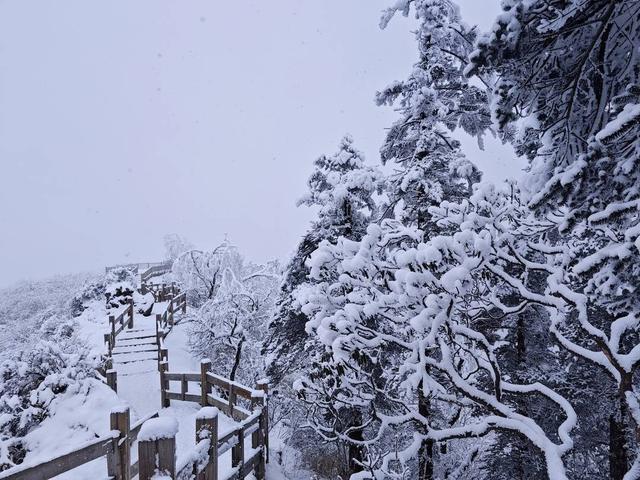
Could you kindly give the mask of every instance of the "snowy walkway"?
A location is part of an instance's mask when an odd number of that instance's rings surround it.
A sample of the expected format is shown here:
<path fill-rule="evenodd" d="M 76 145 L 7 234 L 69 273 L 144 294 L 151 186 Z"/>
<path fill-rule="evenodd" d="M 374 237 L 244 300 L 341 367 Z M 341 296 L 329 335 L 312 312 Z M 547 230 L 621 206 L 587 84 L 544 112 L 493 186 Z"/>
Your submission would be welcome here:
<path fill-rule="evenodd" d="M 70 393 L 58 400 L 52 416 L 44 421 L 41 426 L 29 435 L 34 453 L 29 455 L 28 461 L 45 460 L 109 432 L 109 411 L 115 406 L 125 404 L 130 407 L 132 424 L 156 412 L 161 416 L 169 416 L 178 419 L 179 427 L 176 439 L 178 468 L 182 465 L 186 456 L 195 447 L 195 417 L 200 408 L 198 403 L 172 400 L 169 408 L 160 408 L 160 385 L 156 350 L 142 353 L 114 355 L 114 368 L 118 373 L 118 395 L 97 380 L 89 380 L 87 396 Z M 166 303 L 156 303 L 150 316 L 134 315 L 134 329 L 125 329 L 117 338 L 115 352 L 156 348 L 155 337 L 155 314 L 165 312 Z M 183 373 L 200 371 L 200 359 L 192 358 L 188 346 L 188 324 L 180 322 L 180 314 L 176 313 L 176 324 L 164 341 L 164 347 L 168 349 L 169 371 Z M 97 302 L 78 319 L 79 337 L 98 352 L 104 352 L 103 334 L 109 331 L 103 305 Z M 55 479 L 73 480 L 82 479 L 93 480 L 107 477 L 106 459 L 102 457 L 59 476 Z M 231 452 L 227 451 L 219 460 L 219 475 L 221 480 L 227 477 L 231 470 Z M 219 414 L 219 436 L 223 435 L 234 427 L 235 423 L 225 415 Z M 267 465 L 267 480 L 284 479 L 278 465 Z M 131 448 L 132 461 L 137 461 L 137 441 Z M 198 385 L 191 383 L 191 393 L 200 393 Z M 251 451 L 250 438 L 245 444 L 246 454 Z M 132 359 L 144 360 L 127 363 Z"/>
<path fill-rule="evenodd" d="M 178 420 L 179 428 L 176 440 L 178 469 L 184 463 L 181 459 L 185 458 L 195 445 L 195 417 L 201 407 L 197 403 L 172 400 L 169 408 L 160 408 L 160 382 L 157 364 L 157 354 L 141 353 L 118 355 L 114 356 L 114 368 L 118 373 L 118 396 L 128 404 L 131 410 L 132 422 L 157 412 L 162 417 L 172 417 Z M 169 351 L 169 372 L 200 372 L 200 361 L 192 357 L 188 347 L 188 329 L 186 324 L 179 323 L 180 317 L 176 313 L 176 323 L 164 342 L 164 346 Z M 134 320 L 134 328 L 123 332 L 117 339 L 115 352 L 127 350 L 126 345 L 137 343 L 139 348 L 146 343 L 152 343 L 155 347 L 155 337 L 141 338 L 150 335 L 155 336 L 155 314 L 165 312 L 166 303 L 155 303 L 152 314 L 148 318 L 136 313 Z M 231 470 L 231 451 L 227 451 L 219 460 L 221 479 Z M 219 419 L 219 436 L 234 428 L 235 422 L 220 412 Z M 132 446 L 132 461 L 137 461 L 137 443 Z M 191 384 L 189 393 L 201 394 L 196 384 Z M 251 448 L 249 437 L 245 446 L 247 453 Z M 131 362 L 132 358 L 139 360 Z"/>
<path fill-rule="evenodd" d="M 195 403 L 172 400 L 170 408 L 161 408 L 160 397 L 160 383 L 156 351 L 131 354 L 126 353 L 115 355 L 113 368 L 118 372 L 118 396 L 130 407 L 132 422 L 157 412 L 162 416 L 175 417 L 179 423 L 179 429 L 176 440 L 179 466 L 181 457 L 187 454 L 195 445 L 195 416 L 201 406 Z M 163 313 L 167 307 L 167 302 L 155 303 L 151 316 L 145 317 L 139 313 L 134 316 L 134 329 L 124 331 L 117 338 L 115 352 L 146 349 L 145 345 L 149 344 L 149 349 L 156 348 L 155 337 L 155 315 Z M 186 325 L 179 323 L 180 316 L 176 314 L 176 324 L 164 341 L 164 348 L 168 348 L 170 372 L 199 372 L 199 362 L 192 357 L 188 349 Z M 222 432 L 233 427 L 233 421 L 220 414 L 219 427 Z M 133 444 L 132 453 L 133 461 L 137 460 L 137 444 Z M 128 345 L 138 345 L 133 347 Z"/>

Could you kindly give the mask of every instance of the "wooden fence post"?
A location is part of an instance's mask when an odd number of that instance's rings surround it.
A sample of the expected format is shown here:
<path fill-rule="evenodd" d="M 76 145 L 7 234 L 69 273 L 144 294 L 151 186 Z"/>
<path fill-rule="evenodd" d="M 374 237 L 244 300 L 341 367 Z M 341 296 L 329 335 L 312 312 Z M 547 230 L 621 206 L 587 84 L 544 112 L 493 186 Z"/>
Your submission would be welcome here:
<path fill-rule="evenodd" d="M 169 302 L 168 309 L 169 315 L 169 322 L 172 327 L 174 326 L 174 309 L 173 298 L 171 298 Z"/>
<path fill-rule="evenodd" d="M 181 379 L 181 400 L 184 401 L 186 400 L 186 395 L 188 392 L 188 382 L 186 378 L 185 374 L 182 374 Z"/>
<path fill-rule="evenodd" d="M 201 377 L 200 381 L 201 385 L 201 401 L 200 403 L 202 407 L 206 407 L 208 404 L 208 395 L 210 391 L 210 388 L 208 380 L 207 375 L 211 368 L 211 361 L 208 359 L 202 359 L 201 362 Z"/>
<path fill-rule="evenodd" d="M 113 369 L 110 369 L 106 371 L 106 378 L 107 384 L 113 391 L 117 393 L 117 371 Z"/>
<path fill-rule="evenodd" d="M 130 308 L 129 317 L 128 328 L 131 329 L 133 328 L 134 324 L 134 301 L 132 297 L 130 300 Z"/>
<path fill-rule="evenodd" d="M 104 340 L 107 345 L 108 349 L 108 355 L 111 356 L 112 349 L 111 334 L 107 334 L 104 334 Z"/>
<path fill-rule="evenodd" d="M 229 411 L 228 415 L 234 419 L 234 420 L 238 421 L 239 419 L 235 418 L 234 415 L 234 407 L 236 403 L 236 393 L 234 390 L 234 386 L 233 382 L 229 382 L 229 392 L 228 399 Z"/>
<path fill-rule="evenodd" d="M 113 315 L 109 316 L 109 321 L 111 328 L 111 336 L 112 342 L 115 342 L 115 336 L 116 338 L 115 329 L 115 316 L 111 316 Z"/>
<path fill-rule="evenodd" d="M 130 469 L 131 460 L 129 436 L 130 434 L 130 412 L 128 407 L 123 407 L 125 408 L 112 410 L 110 416 L 110 424 L 111 430 L 117 430 L 120 432 L 119 437 L 113 440 L 113 452 L 107 456 L 107 461 L 108 475 L 116 480 L 131 480 Z"/>
<path fill-rule="evenodd" d="M 183 294 L 182 305 L 182 313 L 185 314 L 186 312 L 187 306 L 187 302 L 186 291 L 184 295 Z"/>
<path fill-rule="evenodd" d="M 171 417 L 162 417 L 148 420 L 144 423 L 138 435 L 139 480 L 150 480 L 158 474 L 167 476 L 172 479 L 175 479 L 176 471 L 175 438 L 178 428 L 178 423 L 176 419 Z"/>
<path fill-rule="evenodd" d="M 242 470 L 242 466 L 244 462 L 244 427 L 240 425 L 237 435 L 237 440 L 236 444 L 232 448 L 232 467 L 237 467 L 240 473 Z"/>
<path fill-rule="evenodd" d="M 264 379 L 257 382 L 257 389 L 264 391 L 263 406 L 262 405 L 263 411 L 261 417 L 260 425 L 263 432 L 263 438 L 265 454 L 265 463 L 269 463 L 269 426 L 268 403 L 268 381 Z"/>
<path fill-rule="evenodd" d="M 109 370 L 113 369 L 113 359 L 112 357 L 108 357 L 105 361 L 105 372 Z"/>
<path fill-rule="evenodd" d="M 161 392 L 160 390 L 161 396 L 161 408 L 166 408 L 170 406 L 170 400 L 165 393 L 169 390 L 169 381 L 165 379 L 165 374 L 168 370 L 168 361 L 160 361 L 160 382 Z"/>
<path fill-rule="evenodd" d="M 218 409 L 213 407 L 203 407 L 198 413 L 196 417 L 195 439 L 196 444 L 201 440 L 209 437 L 210 445 L 208 455 L 208 462 L 200 472 L 194 471 L 196 475 L 196 480 L 218 480 Z"/>
<path fill-rule="evenodd" d="M 260 416 L 258 422 L 258 428 L 252 433 L 252 449 L 262 449 L 258 463 L 255 468 L 255 474 L 256 480 L 264 480 L 266 472 L 266 450 L 264 432 L 264 418 L 266 410 L 264 407 L 266 404 L 264 396 L 256 397 L 252 396 L 251 401 L 253 411 L 257 407 L 261 408 Z"/>

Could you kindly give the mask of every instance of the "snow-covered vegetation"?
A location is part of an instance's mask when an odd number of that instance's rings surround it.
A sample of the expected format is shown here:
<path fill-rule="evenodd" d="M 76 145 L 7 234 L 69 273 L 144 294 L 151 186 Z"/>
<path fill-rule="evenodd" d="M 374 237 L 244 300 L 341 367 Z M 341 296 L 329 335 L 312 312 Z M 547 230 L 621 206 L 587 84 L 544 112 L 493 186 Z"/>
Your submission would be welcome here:
<path fill-rule="evenodd" d="M 189 323 L 189 344 L 195 358 L 212 358 L 214 370 L 225 377 L 251 386 L 264 376 L 264 366 L 260 356 L 260 348 L 272 310 L 280 275 L 277 262 L 259 265 L 246 261 L 235 247 L 227 241 L 210 251 L 190 250 L 184 251 L 175 258 L 170 278 L 176 281 L 187 293 L 192 309 L 184 321 Z"/>
<path fill-rule="evenodd" d="M 104 422 L 104 412 L 120 400 L 99 378 L 97 368 L 101 367 L 101 330 L 95 331 L 104 322 L 106 282 L 97 275 L 73 275 L 35 282 L 25 282 L 0 292 L 0 301 L 3 306 L 3 346 L 0 356 L 0 472 L 24 461 L 31 462 L 65 452 L 68 448 L 106 433 L 108 425 Z M 86 331 L 91 333 L 90 337 L 83 336 Z"/>
<path fill-rule="evenodd" d="M 414 16 L 418 58 L 405 77 L 374 94 L 377 105 L 393 108 L 398 117 L 388 128 L 378 159 L 365 159 L 352 136 L 344 135 L 334 153 L 318 157 L 299 205 L 312 208 L 315 217 L 287 262 L 253 263 L 228 240 L 210 249 L 200 249 L 176 234 L 165 237 L 170 272 L 161 279 L 187 293 L 188 312 L 179 319 L 189 362 L 208 357 L 215 373 L 252 387 L 268 378 L 272 458 L 289 478 L 463 480 L 583 479 L 640 480 L 640 133 L 640 3 L 636 0 L 503 0 L 501 13 L 486 33 L 463 18 L 454 0 L 397 0 L 382 13 L 382 29 L 399 16 Z M 0 291 L 0 470 L 58 451 L 46 441 L 53 433 L 65 442 L 82 442 L 104 433 L 106 427 L 98 421 L 119 398 L 99 380 L 106 320 L 134 301 L 137 314 L 148 316 L 153 308 L 153 294 L 138 294 L 138 277 L 121 267 L 103 277 L 83 275 L 22 284 Z M 483 145 L 484 136 L 493 135 L 530 163 L 523 177 L 489 184 L 459 139 L 462 132 Z M 160 417 L 140 432 L 153 439 L 178 429 L 176 420 Z"/>
<path fill-rule="evenodd" d="M 494 27 L 484 34 L 463 21 L 455 2 L 446 0 L 399 0 L 382 15 L 383 28 L 398 14 L 416 16 L 419 59 L 406 80 L 396 82 L 377 94 L 378 104 L 392 106 L 400 113 L 380 150 L 386 174 L 374 203 L 363 202 L 361 190 L 353 190 L 353 176 L 343 176 L 343 163 L 317 162 L 322 169 L 311 178 L 309 197 L 320 206 L 319 218 L 288 265 L 267 344 L 272 379 L 299 394 L 311 432 L 291 434 L 290 445 L 300 444 L 296 437 L 314 435 L 318 441 L 344 448 L 343 463 L 330 474 L 363 478 L 552 478 L 640 479 L 638 384 L 640 354 L 637 292 L 639 233 L 637 161 L 639 153 L 638 90 L 639 8 L 636 1 L 505 1 Z M 532 163 L 522 181 L 487 184 L 454 134 L 460 129 L 482 142 L 484 134 L 497 135 Z M 310 456 L 333 456 L 331 449 L 308 446 L 307 462 L 318 465 Z M 371 193 L 371 176 L 355 174 Z"/>

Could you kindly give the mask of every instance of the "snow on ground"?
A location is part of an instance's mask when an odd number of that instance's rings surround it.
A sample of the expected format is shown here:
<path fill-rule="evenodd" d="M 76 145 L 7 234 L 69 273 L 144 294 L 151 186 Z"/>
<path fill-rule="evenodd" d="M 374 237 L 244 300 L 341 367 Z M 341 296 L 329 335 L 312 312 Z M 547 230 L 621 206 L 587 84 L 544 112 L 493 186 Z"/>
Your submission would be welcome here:
<path fill-rule="evenodd" d="M 104 339 L 104 334 L 109 332 L 109 328 L 105 301 L 102 299 L 96 299 L 85 304 L 85 310 L 75 319 L 77 324 L 75 331 L 79 338 L 87 345 L 91 348 L 95 355 L 106 354 L 106 349 Z"/>
<path fill-rule="evenodd" d="M 29 451 L 22 465 L 37 464 L 71 451 L 75 450 L 83 444 L 108 434 L 110 430 L 109 412 L 114 408 L 121 405 L 122 401 L 112 390 L 100 381 L 93 379 L 87 379 L 76 389 L 70 390 L 55 398 L 50 407 L 51 415 L 44 420 L 37 428 L 28 433 L 25 438 Z M 106 459 L 100 458 L 57 477 L 57 479 L 85 479 L 104 478 L 106 474 Z"/>
<path fill-rule="evenodd" d="M 119 365 L 114 362 L 114 367 L 118 372 L 118 395 L 128 403 L 135 418 L 140 418 L 158 411 L 160 417 L 170 417 L 178 420 L 178 431 L 176 436 L 177 462 L 178 467 L 184 464 L 195 446 L 195 419 L 201 407 L 197 403 L 172 400 L 169 408 L 160 408 L 160 382 L 156 359 L 146 361 Z M 179 314 L 175 314 L 176 324 L 165 340 L 165 347 L 169 352 L 169 371 L 181 373 L 190 372 L 200 372 L 200 359 L 193 358 L 188 348 L 188 326 L 179 322 Z M 123 332 L 123 337 L 155 333 L 155 314 L 164 312 L 167 303 L 156 303 L 153 312 L 149 317 L 135 314 L 133 334 Z M 231 469 L 231 454 L 229 450 L 220 459 L 220 472 L 222 479 Z M 220 413 L 219 418 L 219 434 L 222 435 L 234 427 L 234 421 Z M 197 384 L 189 382 L 189 393 L 199 394 L 200 390 Z M 137 460 L 137 444 L 133 444 L 132 461 Z M 180 387 L 178 382 L 170 382 L 170 388 L 176 392 Z M 245 447 L 247 454 L 250 449 L 250 439 L 247 439 Z"/>

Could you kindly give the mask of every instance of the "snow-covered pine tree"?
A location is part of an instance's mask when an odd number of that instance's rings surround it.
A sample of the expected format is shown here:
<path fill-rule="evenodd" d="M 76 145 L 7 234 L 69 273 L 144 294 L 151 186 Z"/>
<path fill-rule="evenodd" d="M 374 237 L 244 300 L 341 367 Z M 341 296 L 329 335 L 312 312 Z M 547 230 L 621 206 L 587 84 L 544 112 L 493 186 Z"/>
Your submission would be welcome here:
<path fill-rule="evenodd" d="M 297 204 L 318 208 L 317 218 L 313 221 L 311 227 L 302 239 L 284 272 L 284 278 L 277 301 L 277 309 L 271 322 L 269 339 L 265 344 L 264 351 L 270 358 L 269 375 L 277 382 L 300 366 L 299 358 L 303 351 L 306 338 L 305 327 L 307 319 L 300 311 L 292 294 L 297 287 L 308 280 L 308 269 L 305 263 L 311 254 L 323 240 L 335 241 L 342 236 L 352 239 L 356 239 L 362 236 L 376 208 L 373 195 L 380 189 L 381 175 L 376 169 L 366 164 L 363 154 L 354 147 L 352 138 L 347 134 L 341 141 L 337 152 L 332 156 L 322 155 L 314 163 L 314 170 L 308 181 L 309 190 L 304 197 L 299 200 Z"/>
<path fill-rule="evenodd" d="M 328 351 L 296 386 L 312 407 L 314 427 L 328 439 L 337 437 L 361 445 L 366 451 L 364 466 L 369 475 L 361 478 L 415 478 L 416 462 L 426 441 L 457 444 L 456 453 L 467 451 L 466 458 L 460 458 L 456 466 L 463 469 L 470 465 L 483 444 L 477 440 L 499 430 L 511 432 L 530 442 L 550 479 L 567 479 L 563 457 L 572 445 L 571 433 L 577 418 L 569 402 L 558 392 L 539 382 L 517 382 L 504 372 L 499 350 L 507 346 L 492 328 L 485 332 L 479 326 L 491 319 L 514 314 L 536 304 L 557 306 L 554 300 L 526 289 L 506 271 L 521 268 L 520 261 L 535 271 L 538 265 L 510 254 L 511 248 L 526 241 L 528 211 L 513 192 L 484 188 L 459 204 L 447 202 L 429 212 L 437 223 L 457 232 L 425 239 L 417 228 L 403 226 L 396 220 L 384 220 L 381 225 L 371 225 L 360 243 L 340 238 L 335 245 L 325 241 L 311 257 L 311 275 L 315 281 L 299 292 L 303 310 L 311 319 L 307 328 Z M 350 428 L 363 433 L 357 442 L 336 427 L 336 410 L 345 405 L 356 405 L 367 412 L 362 424 Z M 416 399 L 419 388 L 441 415 L 423 415 Z M 534 400 L 545 407 L 546 416 L 524 412 L 521 406 Z M 436 470 L 436 479 L 455 474 Z M 474 442 L 454 442 L 471 437 Z M 523 228 L 522 236 L 513 234 Z"/>
<path fill-rule="evenodd" d="M 640 128 L 638 45 L 640 41 L 640 6 L 637 1 L 580 0 L 534 1 L 511 0 L 502 4 L 504 9 L 491 33 L 479 41 L 467 73 L 495 74 L 498 78 L 493 114 L 503 128 L 518 127 L 513 141 L 519 151 L 532 159 L 527 185 L 532 194 L 530 205 L 541 215 L 556 215 L 560 233 L 555 243 L 572 246 L 557 267 L 550 290 L 567 302 L 573 312 L 553 328 L 558 341 L 574 355 L 602 367 L 608 372 L 618 391 L 618 405 L 610 407 L 610 479 L 640 479 L 640 457 L 631 453 L 640 440 L 640 411 L 633 379 L 640 366 L 640 340 L 637 331 L 640 320 L 640 295 L 635 284 L 639 274 L 640 201 L 638 168 Z"/>
<path fill-rule="evenodd" d="M 388 204 L 382 216 L 399 218 L 405 225 L 415 225 L 429 236 L 443 232 L 430 219 L 429 208 L 444 200 L 457 201 L 470 195 L 472 185 L 480 180 L 480 172 L 461 152 L 460 143 L 450 133 L 458 127 L 476 138 L 481 145 L 483 135 L 491 123 L 485 86 L 474 86 L 463 75 L 467 57 L 471 51 L 476 35 L 475 28 L 471 28 L 462 21 L 457 4 L 448 0 L 407 0 L 398 2 L 383 13 L 380 25 L 383 29 L 398 12 L 406 16 L 413 12 L 420 25 L 416 33 L 419 58 L 407 79 L 401 82 L 396 82 L 377 94 L 376 99 L 379 105 L 395 106 L 402 115 L 392 126 L 381 149 L 382 163 L 394 165 L 394 172 L 388 179 L 386 191 Z M 420 478 L 428 479 L 433 477 L 433 445 L 429 439 L 421 448 Z M 429 402 L 420 396 L 421 410 L 424 415 L 431 415 Z"/>
<path fill-rule="evenodd" d="M 322 155 L 314 163 L 314 170 L 308 181 L 308 193 L 297 203 L 318 209 L 317 216 L 308 232 L 304 235 L 286 269 L 278 297 L 275 312 L 270 323 L 268 337 L 263 346 L 263 352 L 267 357 L 267 372 L 272 382 L 279 386 L 278 391 L 290 391 L 295 376 L 306 364 L 310 354 L 306 346 L 307 336 L 305 328 L 308 318 L 300 309 L 294 293 L 299 286 L 309 281 L 307 262 L 311 254 L 323 240 L 335 241 L 341 237 L 359 240 L 376 211 L 375 195 L 380 189 L 382 175 L 377 169 L 366 164 L 363 154 L 355 148 L 352 137 L 346 135 L 341 141 L 337 152 L 330 156 Z"/>
<path fill-rule="evenodd" d="M 462 155 L 459 141 L 452 137 L 451 132 L 458 128 L 477 138 L 481 145 L 483 135 L 491 124 L 486 88 L 473 85 L 463 75 L 467 57 L 471 53 L 477 32 L 462 21 L 457 5 L 449 0 L 406 0 L 398 2 L 384 12 L 380 25 L 384 28 L 395 14 L 400 13 L 406 16 L 413 10 L 420 26 L 415 34 L 420 57 L 406 80 L 394 83 L 376 95 L 377 104 L 395 107 L 402 115 L 392 126 L 380 151 L 383 164 L 392 164 L 394 168 L 387 191 L 391 209 L 395 210 L 395 217 L 407 224 L 416 225 L 427 233 L 438 228 L 429 221 L 429 207 L 446 200 L 455 201 L 471 194 L 471 185 L 480 180 L 480 174 L 476 167 Z"/>

